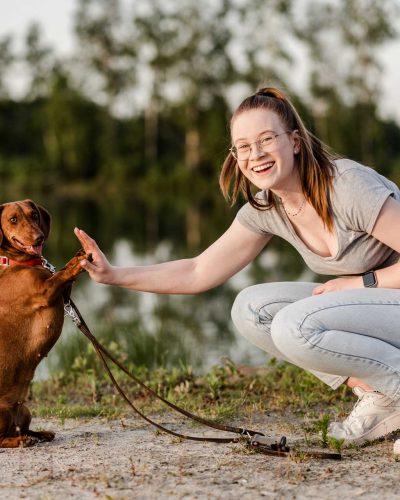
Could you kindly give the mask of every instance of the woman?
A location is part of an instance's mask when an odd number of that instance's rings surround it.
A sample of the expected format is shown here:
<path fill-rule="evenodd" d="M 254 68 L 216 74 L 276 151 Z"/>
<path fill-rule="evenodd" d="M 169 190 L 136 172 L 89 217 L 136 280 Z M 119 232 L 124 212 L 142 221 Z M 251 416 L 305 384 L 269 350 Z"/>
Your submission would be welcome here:
<path fill-rule="evenodd" d="M 307 130 L 288 98 L 277 88 L 264 88 L 243 101 L 233 115 L 231 123 L 232 147 L 222 169 L 220 183 L 224 195 L 228 198 L 231 185 L 233 203 L 241 192 L 249 200 L 239 211 L 231 226 L 218 240 L 197 257 L 149 266 L 121 268 L 111 266 L 94 241 L 80 229 L 74 230 L 85 250 L 93 255 L 93 263 L 81 263 L 95 281 L 136 290 L 160 293 L 193 294 L 220 285 L 252 261 L 275 235 L 284 238 L 296 248 L 311 270 L 321 274 L 341 276 L 323 283 L 269 283 L 252 286 L 240 292 L 233 306 L 232 318 L 239 331 L 253 343 L 267 352 L 310 371 L 333 389 L 345 384 L 352 388 L 359 401 L 345 421 L 330 424 L 329 434 L 350 443 L 360 443 L 384 436 L 400 427 L 400 195 L 397 186 L 371 169 L 349 160 L 334 159 L 325 146 Z M 252 185 L 261 190 L 256 196 L 252 195 Z"/>

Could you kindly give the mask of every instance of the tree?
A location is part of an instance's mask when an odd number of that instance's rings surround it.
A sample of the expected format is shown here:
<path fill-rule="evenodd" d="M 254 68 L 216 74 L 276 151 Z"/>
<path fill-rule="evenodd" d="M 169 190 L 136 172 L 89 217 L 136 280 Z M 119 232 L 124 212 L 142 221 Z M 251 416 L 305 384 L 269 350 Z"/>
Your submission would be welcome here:
<path fill-rule="evenodd" d="M 82 50 L 79 55 L 79 61 L 83 68 L 80 86 L 86 94 L 104 106 L 102 138 L 102 168 L 108 172 L 117 175 L 121 167 L 119 159 L 117 133 L 113 116 L 117 111 L 118 100 L 133 83 L 135 79 L 135 53 L 129 39 L 129 34 L 124 31 L 124 18 L 122 14 L 119 0 L 80 0 L 75 18 L 75 32 Z"/>
<path fill-rule="evenodd" d="M 8 72 L 11 66 L 15 59 L 15 56 L 12 50 L 12 36 L 5 36 L 0 39 L 0 98 L 5 99 L 9 94 L 8 85 L 6 80 Z"/>
<path fill-rule="evenodd" d="M 304 43 L 308 50 L 311 67 L 309 85 L 311 96 L 311 104 L 317 132 L 336 148 L 350 140 L 357 144 L 357 148 L 343 149 L 348 154 L 353 152 L 354 157 L 371 165 L 374 161 L 374 153 L 378 139 L 376 123 L 378 119 L 377 112 L 381 90 L 381 67 L 378 50 L 386 42 L 396 36 L 396 24 L 399 18 L 399 4 L 392 0 L 383 0 L 379 3 L 372 0 L 364 0 L 318 1 L 312 0 L 307 2 L 307 8 L 304 16 L 295 18 L 293 26 L 298 39 Z M 347 133 L 351 128 L 352 134 Z"/>
<path fill-rule="evenodd" d="M 26 95 L 26 99 L 33 100 L 37 98 L 46 96 L 49 90 L 49 86 L 52 68 L 54 64 L 54 56 L 51 48 L 45 45 L 42 40 L 40 25 L 34 23 L 28 28 L 25 39 L 25 48 L 22 55 L 22 61 L 26 67 L 26 72 L 30 81 Z"/>

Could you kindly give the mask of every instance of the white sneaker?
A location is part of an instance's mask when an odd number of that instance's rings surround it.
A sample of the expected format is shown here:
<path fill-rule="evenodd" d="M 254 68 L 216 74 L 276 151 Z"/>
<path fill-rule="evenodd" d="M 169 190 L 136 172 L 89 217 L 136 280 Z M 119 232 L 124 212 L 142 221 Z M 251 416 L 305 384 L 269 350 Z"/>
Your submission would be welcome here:
<path fill-rule="evenodd" d="M 352 392 L 358 396 L 358 400 L 349 416 L 342 422 L 334 422 L 329 425 L 328 432 L 328 436 L 340 439 L 344 439 L 346 443 L 362 444 L 367 441 L 378 439 L 400 428 L 400 398 L 394 400 L 383 394 L 376 391 L 366 391 L 360 387 L 355 387 Z"/>
<path fill-rule="evenodd" d="M 393 449 L 394 454 L 400 458 L 400 439 L 398 439 L 394 442 Z"/>

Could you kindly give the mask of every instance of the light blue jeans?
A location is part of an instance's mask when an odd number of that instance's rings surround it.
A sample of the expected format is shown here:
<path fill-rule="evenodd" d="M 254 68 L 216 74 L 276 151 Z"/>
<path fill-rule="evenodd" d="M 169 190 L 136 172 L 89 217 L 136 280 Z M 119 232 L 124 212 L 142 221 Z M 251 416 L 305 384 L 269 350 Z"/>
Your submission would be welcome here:
<path fill-rule="evenodd" d="M 256 285 L 245 289 L 237 296 L 232 309 L 232 319 L 239 332 L 251 342 L 260 348 L 278 358 L 283 359 L 311 372 L 334 390 L 350 376 L 358 378 L 389 397 L 400 398 L 400 289 L 367 288 L 332 292 L 312 297 L 312 290 L 318 283 L 283 282 Z"/>

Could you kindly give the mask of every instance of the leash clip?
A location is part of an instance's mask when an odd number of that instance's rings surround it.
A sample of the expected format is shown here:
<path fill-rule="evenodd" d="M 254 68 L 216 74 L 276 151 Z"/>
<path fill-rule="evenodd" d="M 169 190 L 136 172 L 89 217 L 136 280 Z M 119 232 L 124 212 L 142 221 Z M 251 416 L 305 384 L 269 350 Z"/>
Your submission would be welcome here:
<path fill-rule="evenodd" d="M 42 262 L 42 266 L 53 274 L 56 272 L 56 267 L 54 266 L 50 263 L 42 256 L 41 258 Z"/>
<path fill-rule="evenodd" d="M 290 448 L 286 445 L 287 441 L 285 436 L 280 437 L 279 444 L 276 439 L 258 434 L 255 434 L 251 439 L 250 444 L 255 447 L 264 447 L 269 448 L 275 451 L 289 452 Z"/>
<path fill-rule="evenodd" d="M 81 326 L 82 322 L 77 313 L 70 300 L 68 300 L 68 301 L 64 303 L 64 316 L 66 316 L 70 317 L 73 322 L 77 327 Z M 41 258 L 42 262 L 42 266 L 53 274 L 55 274 L 57 268 L 53 265 L 42 256 Z M 0 264 L 1 266 L 2 262 L 0 259 Z"/>
<path fill-rule="evenodd" d="M 74 308 L 69 299 L 69 301 L 64 304 L 64 316 L 66 316 L 70 317 L 74 324 L 78 327 L 82 324 L 80 319 Z"/>

